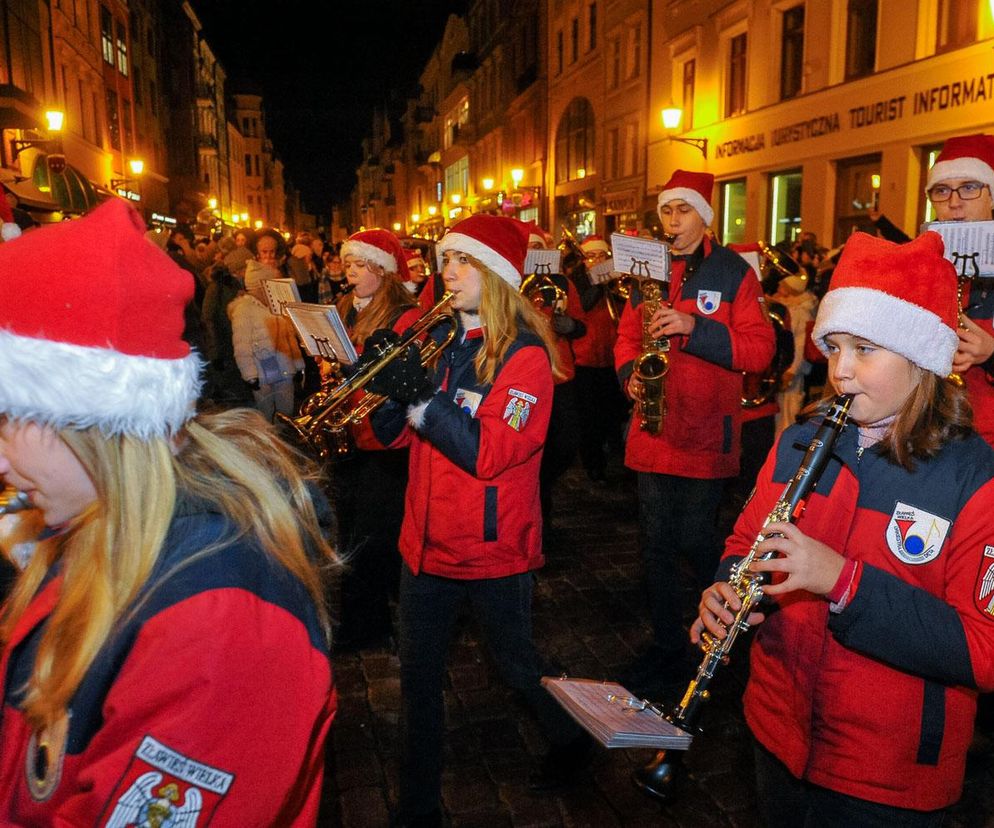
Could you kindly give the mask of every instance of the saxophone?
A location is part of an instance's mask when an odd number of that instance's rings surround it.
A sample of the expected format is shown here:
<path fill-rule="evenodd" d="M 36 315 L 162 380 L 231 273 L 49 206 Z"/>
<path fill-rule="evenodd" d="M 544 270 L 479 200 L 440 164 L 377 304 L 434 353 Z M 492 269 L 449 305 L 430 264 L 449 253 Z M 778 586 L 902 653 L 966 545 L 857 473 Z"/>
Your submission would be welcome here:
<path fill-rule="evenodd" d="M 726 636 L 720 640 L 706 633 L 702 635 L 703 660 L 675 710 L 664 716 L 672 724 L 688 733 L 695 729 L 701 706 L 709 697 L 708 687 L 718 667 L 728 661 L 730 652 L 739 635 L 749 629 L 747 619 L 762 597 L 762 586 L 768 580 L 767 573 L 750 572 L 751 564 L 758 560 L 766 560 L 775 556 L 775 552 L 757 554 L 757 547 L 767 538 L 766 527 L 775 522 L 795 522 L 803 511 L 806 500 L 816 485 L 830 458 L 835 442 L 846 424 L 852 396 L 839 394 L 833 401 L 830 408 L 809 444 L 797 472 L 789 481 L 766 519 L 747 555 L 734 565 L 728 581 L 741 601 L 741 607 L 735 612 L 726 603 L 724 607 L 733 613 L 735 620 L 728 626 Z M 679 755 L 665 750 L 659 752 L 652 762 L 635 772 L 634 779 L 637 786 L 649 795 L 664 802 L 672 798 L 672 790 L 679 764 Z"/>
<path fill-rule="evenodd" d="M 635 392 L 636 412 L 640 420 L 640 429 L 654 435 L 660 434 L 666 412 L 665 377 L 668 372 L 670 343 L 668 337 L 653 338 L 649 331 L 652 317 L 662 305 L 662 283 L 650 278 L 642 278 L 640 282 L 642 322 L 642 351 L 633 364 L 633 375 L 639 382 Z"/>

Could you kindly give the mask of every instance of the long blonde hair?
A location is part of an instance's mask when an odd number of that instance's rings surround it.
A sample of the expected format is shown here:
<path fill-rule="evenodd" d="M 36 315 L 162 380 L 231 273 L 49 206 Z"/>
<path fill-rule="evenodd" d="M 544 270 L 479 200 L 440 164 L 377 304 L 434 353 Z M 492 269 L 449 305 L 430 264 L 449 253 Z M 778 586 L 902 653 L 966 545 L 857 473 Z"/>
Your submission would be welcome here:
<path fill-rule="evenodd" d="M 357 313 L 356 322 L 351 331 L 351 339 L 354 344 L 361 347 L 366 339 L 377 329 L 391 327 L 398 309 L 408 309 L 416 306 L 416 301 L 412 294 L 406 289 L 397 274 L 385 271 L 373 262 L 367 261 L 367 268 L 381 277 L 381 284 L 374 293 L 369 304 Z M 346 293 L 337 301 L 337 310 L 344 321 L 352 305 L 352 293 Z"/>
<path fill-rule="evenodd" d="M 482 278 L 479 314 L 484 331 L 484 344 L 475 357 L 474 365 L 479 382 L 486 384 L 493 383 L 500 366 L 506 356 L 508 350 L 517 338 L 521 327 L 528 329 L 540 338 L 548 354 L 554 378 L 562 377 L 553 333 L 548 319 L 527 299 L 494 272 L 472 256 L 465 254 L 473 266 L 481 272 Z"/>
<path fill-rule="evenodd" d="M 336 555 L 322 536 L 308 486 L 313 474 L 304 458 L 280 440 L 258 412 L 240 409 L 209 415 L 203 414 L 188 422 L 176 438 L 177 453 L 165 439 L 142 440 L 131 436 L 106 437 L 96 428 L 62 430 L 59 435 L 74 452 L 96 486 L 97 499 L 61 536 L 42 542 L 18 580 L 0 622 L 0 640 L 5 646 L 50 568 L 60 560 L 63 579 L 57 603 L 42 634 L 24 702 L 25 717 L 37 729 L 60 719 L 103 645 L 150 591 L 149 579 L 159 558 L 179 497 L 203 503 L 225 515 L 235 527 L 234 534 L 199 552 L 193 560 L 209 555 L 238 537 L 249 536 L 302 583 L 314 602 L 327 638 L 331 638 L 323 585 L 324 571 L 338 566 Z"/>

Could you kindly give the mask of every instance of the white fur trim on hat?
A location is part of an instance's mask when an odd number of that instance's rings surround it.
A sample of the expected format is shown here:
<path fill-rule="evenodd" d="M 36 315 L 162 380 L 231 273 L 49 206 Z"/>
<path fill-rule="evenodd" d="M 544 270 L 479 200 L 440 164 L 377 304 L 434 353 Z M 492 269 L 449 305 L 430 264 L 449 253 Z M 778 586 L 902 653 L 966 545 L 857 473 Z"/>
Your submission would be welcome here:
<path fill-rule="evenodd" d="M 164 359 L 126 354 L 107 348 L 97 348 L 22 336 L 0 329 L 0 358 L 4 366 L 0 374 L 0 410 L 14 419 L 61 427 L 83 428 L 96 426 L 107 435 L 130 434 L 145 440 L 154 437 L 168 437 L 178 431 L 195 413 L 195 404 L 200 392 L 202 361 L 195 351 L 180 359 Z"/>
<path fill-rule="evenodd" d="M 935 163 L 929 172 L 926 187 L 926 192 L 936 184 L 942 181 L 961 180 L 974 180 L 986 184 L 994 191 L 994 169 L 982 160 L 974 157 L 960 157 Z"/>
<path fill-rule="evenodd" d="M 706 199 L 697 191 L 691 188 L 678 187 L 659 192 L 657 203 L 657 213 L 668 202 L 679 199 L 683 200 L 692 206 L 700 215 L 705 224 L 710 226 L 714 217 L 713 209 Z"/>
<path fill-rule="evenodd" d="M 862 337 L 886 349 L 902 355 L 917 365 L 942 377 L 949 375 L 959 342 L 957 334 L 933 312 L 888 293 L 870 288 L 846 287 L 828 291 L 821 301 L 812 333 L 812 339 L 821 352 L 828 356 L 825 336 L 834 333 L 845 333 Z"/>
<path fill-rule="evenodd" d="M 374 245 L 358 240 L 350 239 L 343 243 L 340 253 L 341 258 L 344 262 L 345 257 L 350 254 L 365 260 L 370 261 L 379 266 L 389 273 L 399 274 L 399 265 L 394 256 L 388 252 Z"/>
<path fill-rule="evenodd" d="M 596 252 L 602 252 L 606 254 L 611 254 L 611 249 L 607 242 L 601 238 L 596 239 L 587 239 L 579 245 L 583 253 L 590 254 Z"/>
<path fill-rule="evenodd" d="M 458 232 L 448 232 L 437 245 L 439 251 L 454 250 L 467 254 L 475 258 L 515 289 L 519 289 L 522 279 L 521 273 L 512 263 L 491 248 L 475 238 Z"/>

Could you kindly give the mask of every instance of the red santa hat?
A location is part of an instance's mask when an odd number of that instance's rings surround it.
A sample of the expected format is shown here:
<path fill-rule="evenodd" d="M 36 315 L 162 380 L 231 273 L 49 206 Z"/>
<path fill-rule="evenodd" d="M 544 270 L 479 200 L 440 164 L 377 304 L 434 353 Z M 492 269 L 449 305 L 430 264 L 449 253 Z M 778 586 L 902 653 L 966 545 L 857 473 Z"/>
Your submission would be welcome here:
<path fill-rule="evenodd" d="M 589 255 L 596 252 L 601 252 L 610 255 L 611 249 L 602 236 L 595 234 L 591 234 L 584 239 L 580 244 L 580 248 L 584 254 Z"/>
<path fill-rule="evenodd" d="M 343 244 L 340 254 L 343 261 L 350 255 L 374 263 L 382 268 L 388 273 L 396 274 L 402 281 L 409 281 L 410 276 L 407 268 L 405 252 L 398 239 L 393 233 L 384 229 L 374 228 L 352 234 Z"/>
<path fill-rule="evenodd" d="M 959 341 L 956 330 L 958 323 L 957 279 L 954 267 L 943 257 L 944 245 L 940 235 L 930 230 L 908 243 L 900 245 L 859 231 L 849 237 L 832 277 L 829 290 L 821 301 L 812 334 L 813 343 L 827 356 L 826 336 L 835 333 L 846 333 L 861 337 L 903 356 L 924 369 L 943 377 L 949 374 Z"/>
<path fill-rule="evenodd" d="M 688 203 L 698 212 L 706 225 L 710 225 L 715 217 L 710 203 L 714 184 L 714 176 L 709 173 L 700 173 L 681 170 L 676 170 L 670 179 L 664 186 L 658 197 L 657 212 L 668 202 L 679 199 Z"/>
<path fill-rule="evenodd" d="M 420 250 L 416 248 L 411 248 L 407 249 L 404 249 L 405 260 L 408 264 L 416 260 L 423 264 L 425 263 Z"/>
<path fill-rule="evenodd" d="M 6 199 L 6 191 L 0 186 L 0 237 L 5 242 L 18 238 L 21 234 L 21 229 L 15 222 L 12 208 Z"/>
<path fill-rule="evenodd" d="M 0 411 L 11 417 L 65 428 L 99 427 L 107 435 L 132 435 L 144 439 L 170 436 L 193 416 L 201 384 L 201 360 L 183 339 L 184 310 L 194 293 L 193 277 L 144 236 L 143 220 L 125 200 L 112 198 L 81 219 L 54 224 L 26 235 L 15 244 L 0 245 L 0 283 L 4 295 L 18 300 L 0 303 Z"/>
<path fill-rule="evenodd" d="M 979 181 L 994 190 L 994 136 L 981 134 L 950 138 L 946 141 L 940 154 L 928 174 L 926 192 L 939 182 L 962 179 Z"/>
<path fill-rule="evenodd" d="M 454 225 L 438 244 L 439 251 L 453 250 L 468 254 L 476 259 L 517 290 L 520 285 L 528 245 L 529 225 L 516 219 L 480 213 L 469 217 Z"/>

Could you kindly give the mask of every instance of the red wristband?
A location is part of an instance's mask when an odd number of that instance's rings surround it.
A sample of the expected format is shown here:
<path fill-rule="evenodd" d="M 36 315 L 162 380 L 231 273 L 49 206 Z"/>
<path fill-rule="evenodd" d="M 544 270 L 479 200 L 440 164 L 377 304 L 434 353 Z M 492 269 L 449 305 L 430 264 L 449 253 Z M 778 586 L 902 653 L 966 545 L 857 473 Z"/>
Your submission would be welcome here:
<path fill-rule="evenodd" d="M 837 604 L 846 594 L 852 582 L 856 572 L 857 562 L 855 559 L 846 559 L 845 563 L 835 584 L 826 597 L 830 603 Z"/>

